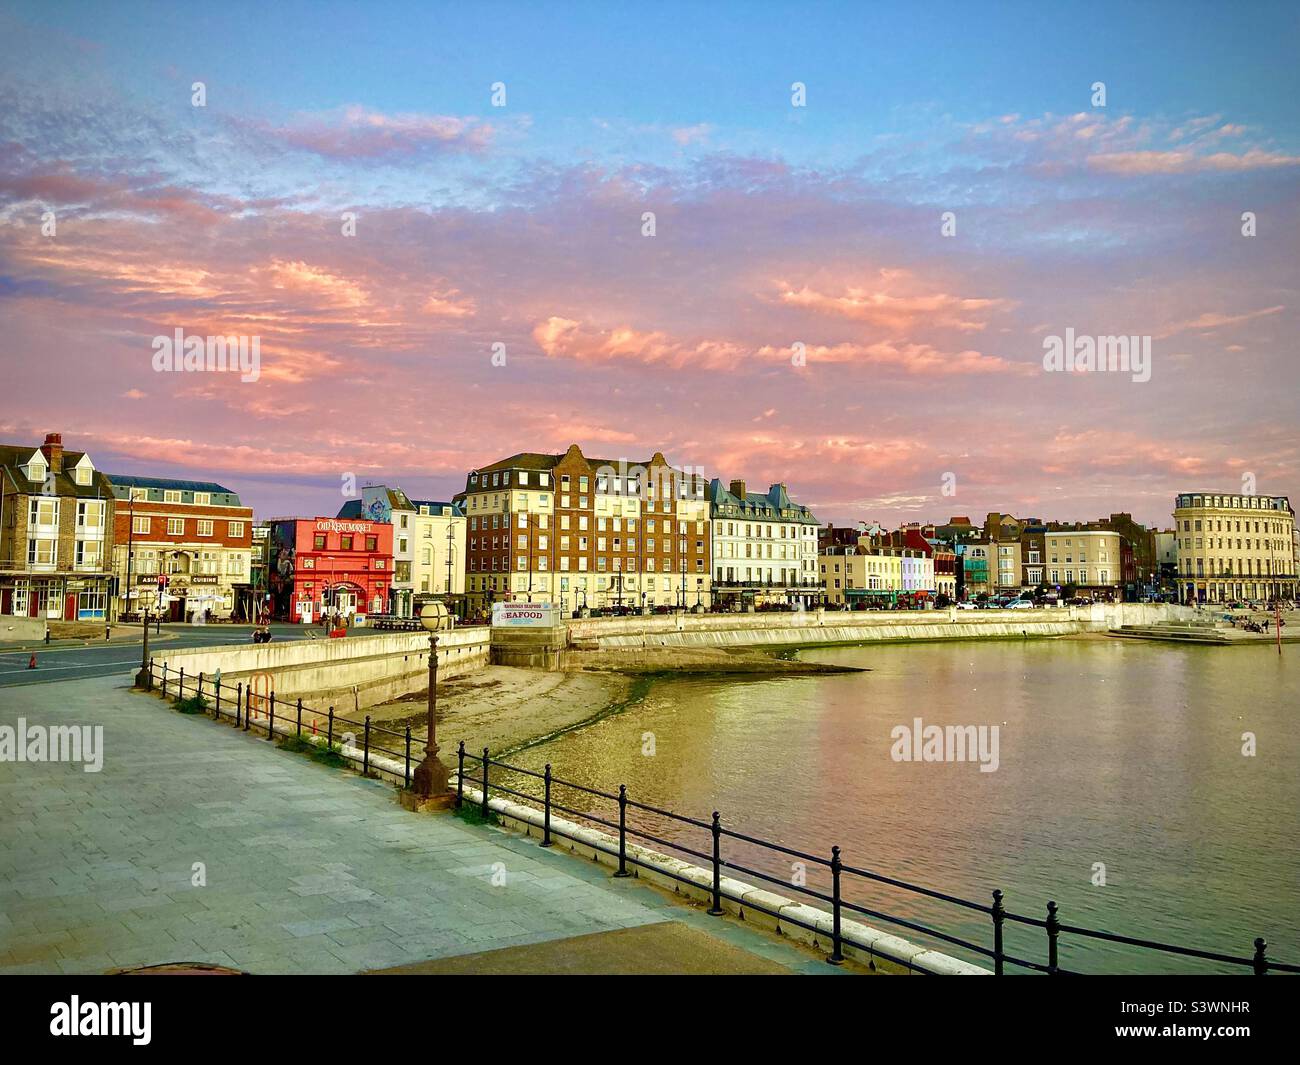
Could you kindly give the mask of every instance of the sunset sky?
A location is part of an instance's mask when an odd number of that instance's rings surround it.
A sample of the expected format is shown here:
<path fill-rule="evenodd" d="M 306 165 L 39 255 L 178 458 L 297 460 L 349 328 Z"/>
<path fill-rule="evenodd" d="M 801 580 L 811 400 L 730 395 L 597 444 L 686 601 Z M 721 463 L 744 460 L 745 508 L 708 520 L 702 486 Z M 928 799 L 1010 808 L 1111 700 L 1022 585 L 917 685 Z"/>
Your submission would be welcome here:
<path fill-rule="evenodd" d="M 1123 511 L 1165 527 L 1179 489 L 1239 490 L 1248 472 L 1262 494 L 1300 495 L 1300 126 L 1300 8 L 1293 4 L 1117 4 L 222 4 L 0 3 L 0 443 L 38 442 L 51 430 L 106 471 L 218 480 L 263 516 L 335 514 L 346 474 L 441 499 L 463 488 L 467 470 L 514 452 L 580 445 L 588 455 L 639 460 L 653 453 L 761 489 L 780 479 L 825 522 L 979 519 L 989 510 L 1069 520 Z M 1043 372 L 1043 339 L 1065 333 L 1152 337 L 1152 379 Z M 185 333 L 261 336 L 261 376 L 154 372 L 152 339 Z M 792 107 L 792 83 L 806 84 L 806 107 Z M 1257 236 L 1242 236 L 1242 212 L 1254 212 Z M 1093 82 L 1105 83 L 1106 107 L 1092 106 Z M 192 83 L 204 83 L 207 106 L 192 106 Z M 956 235 L 941 235 L 943 212 L 956 214 Z"/>

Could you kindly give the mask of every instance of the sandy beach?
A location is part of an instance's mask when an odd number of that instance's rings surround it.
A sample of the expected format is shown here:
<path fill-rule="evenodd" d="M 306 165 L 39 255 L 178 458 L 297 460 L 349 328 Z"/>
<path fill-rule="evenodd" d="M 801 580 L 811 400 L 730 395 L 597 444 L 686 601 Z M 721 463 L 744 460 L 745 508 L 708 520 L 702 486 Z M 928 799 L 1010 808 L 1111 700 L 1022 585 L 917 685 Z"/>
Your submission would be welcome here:
<path fill-rule="evenodd" d="M 474 673 L 438 685 L 439 744 L 445 761 L 452 762 L 458 741 L 464 740 L 467 748 L 481 753 L 483 747 L 503 753 L 607 713 L 626 702 L 633 692 L 633 679 L 616 673 L 548 672 L 505 666 L 488 666 Z M 425 727 L 427 690 L 421 690 L 390 703 L 374 706 L 367 711 L 375 724 L 398 731 L 410 724 L 414 736 L 422 736 Z"/>

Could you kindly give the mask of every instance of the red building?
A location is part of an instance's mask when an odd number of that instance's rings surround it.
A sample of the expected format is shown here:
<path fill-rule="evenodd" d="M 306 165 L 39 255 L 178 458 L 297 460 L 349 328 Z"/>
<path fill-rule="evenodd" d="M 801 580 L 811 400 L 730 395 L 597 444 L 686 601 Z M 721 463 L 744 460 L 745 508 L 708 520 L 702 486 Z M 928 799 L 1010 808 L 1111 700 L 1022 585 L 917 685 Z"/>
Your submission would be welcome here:
<path fill-rule="evenodd" d="M 268 568 L 268 581 L 273 616 L 279 620 L 315 622 L 325 613 L 353 616 L 384 612 L 393 575 L 393 526 L 388 523 L 319 517 L 314 519 L 284 519 L 271 522 Z"/>

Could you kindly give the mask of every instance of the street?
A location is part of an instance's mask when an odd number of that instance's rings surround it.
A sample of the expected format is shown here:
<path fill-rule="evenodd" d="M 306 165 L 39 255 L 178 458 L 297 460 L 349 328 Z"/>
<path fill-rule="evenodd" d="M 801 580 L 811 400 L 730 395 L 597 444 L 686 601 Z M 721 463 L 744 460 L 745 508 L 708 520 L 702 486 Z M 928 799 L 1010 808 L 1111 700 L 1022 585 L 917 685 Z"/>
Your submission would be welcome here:
<path fill-rule="evenodd" d="M 36 646 L 37 669 L 28 669 L 28 663 L 34 649 L 25 643 L 21 649 L 0 650 L 0 687 L 132 673 L 141 665 L 141 639 L 120 639 L 87 646 Z M 160 646 L 173 649 L 249 643 L 253 626 L 244 624 L 195 626 L 186 624 L 163 624 Z M 320 628 L 286 623 L 273 623 L 270 627 L 274 641 L 290 639 L 323 638 Z M 356 635 L 368 635 L 372 630 L 358 629 Z M 151 628 L 150 643 L 152 648 L 157 638 Z"/>

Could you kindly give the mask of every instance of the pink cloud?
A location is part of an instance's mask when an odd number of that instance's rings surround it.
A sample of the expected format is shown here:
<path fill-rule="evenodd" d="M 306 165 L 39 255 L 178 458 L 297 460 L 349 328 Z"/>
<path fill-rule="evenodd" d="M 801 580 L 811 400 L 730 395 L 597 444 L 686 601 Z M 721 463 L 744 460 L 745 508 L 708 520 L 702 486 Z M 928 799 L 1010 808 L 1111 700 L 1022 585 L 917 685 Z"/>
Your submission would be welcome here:
<path fill-rule="evenodd" d="M 276 127 L 261 124 L 256 127 L 291 146 L 323 156 L 339 159 L 372 159 L 387 156 L 404 156 L 428 149 L 444 151 L 476 152 L 486 148 L 493 138 L 493 128 L 472 117 L 407 113 L 386 114 L 357 105 L 350 105 L 334 111 L 302 115 L 290 123 Z"/>
<path fill-rule="evenodd" d="M 1206 172 L 1238 172 L 1300 165 L 1300 157 L 1255 149 L 1239 154 L 1222 152 L 1205 155 L 1199 155 L 1189 151 L 1138 151 L 1109 153 L 1090 156 L 1087 161 L 1092 168 L 1106 172 L 1123 175 L 1171 174 Z"/>

